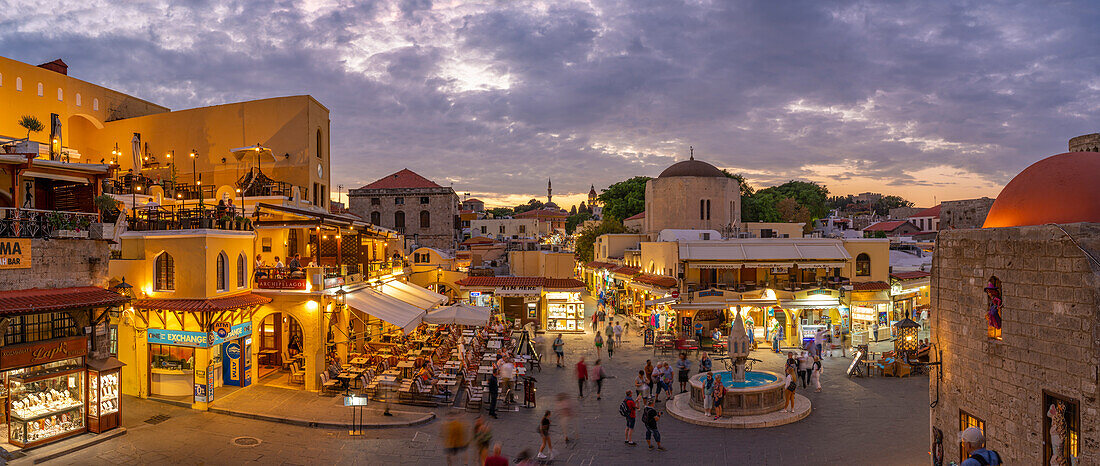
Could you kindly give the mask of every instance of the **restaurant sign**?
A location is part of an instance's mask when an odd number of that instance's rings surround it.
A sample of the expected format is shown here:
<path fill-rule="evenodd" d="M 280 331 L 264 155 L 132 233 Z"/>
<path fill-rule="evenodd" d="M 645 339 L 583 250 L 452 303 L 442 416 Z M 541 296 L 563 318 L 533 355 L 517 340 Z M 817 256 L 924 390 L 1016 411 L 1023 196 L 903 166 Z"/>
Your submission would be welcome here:
<path fill-rule="evenodd" d="M 262 289 L 285 290 L 306 290 L 308 285 L 306 278 L 291 278 L 287 279 L 265 278 L 257 279 L 257 288 Z"/>
<path fill-rule="evenodd" d="M 535 286 L 503 286 L 495 289 L 494 294 L 498 296 L 507 297 L 536 296 L 541 295 L 541 287 Z"/>
<path fill-rule="evenodd" d="M 0 348 L 0 370 L 5 370 L 47 363 L 60 360 L 84 356 L 87 352 L 87 337 L 79 336 L 31 343 L 8 346 Z"/>
<path fill-rule="evenodd" d="M 31 239 L 0 239 L 0 269 L 7 269 L 30 268 L 32 264 L 31 259 Z"/>

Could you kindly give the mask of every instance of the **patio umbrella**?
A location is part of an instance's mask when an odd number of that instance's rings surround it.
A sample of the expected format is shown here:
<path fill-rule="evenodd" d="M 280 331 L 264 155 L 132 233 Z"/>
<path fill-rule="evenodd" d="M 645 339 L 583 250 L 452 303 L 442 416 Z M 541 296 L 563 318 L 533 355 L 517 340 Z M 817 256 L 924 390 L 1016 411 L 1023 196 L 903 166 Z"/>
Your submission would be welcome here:
<path fill-rule="evenodd" d="M 132 141 L 132 156 L 133 168 L 135 175 L 139 174 L 142 166 L 141 145 L 141 138 L 140 133 L 135 132 Z"/>
<path fill-rule="evenodd" d="M 271 161 L 275 161 L 275 157 L 271 149 L 258 144 L 254 145 L 236 148 L 230 150 L 235 159 L 240 162 L 249 157 L 255 157 L 258 169 L 261 161 L 265 159 L 270 159 Z"/>
<path fill-rule="evenodd" d="M 454 305 L 441 308 L 428 312 L 424 319 L 425 322 L 436 324 L 477 325 L 488 325 L 491 311 L 488 307 L 476 306 L 460 303 Z"/>

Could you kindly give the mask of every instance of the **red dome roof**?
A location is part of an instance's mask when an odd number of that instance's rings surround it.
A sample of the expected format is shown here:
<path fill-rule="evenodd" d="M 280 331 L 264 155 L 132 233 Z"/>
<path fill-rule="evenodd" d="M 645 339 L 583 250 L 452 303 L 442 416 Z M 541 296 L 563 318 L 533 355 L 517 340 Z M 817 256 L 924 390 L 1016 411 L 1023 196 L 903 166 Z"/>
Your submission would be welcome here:
<path fill-rule="evenodd" d="M 1032 164 L 1009 182 L 996 199 L 987 216 L 983 227 L 1005 227 L 1048 224 L 1053 223 L 1100 222 L 1100 153 L 1086 152 L 1070 152 L 1049 157 Z"/>

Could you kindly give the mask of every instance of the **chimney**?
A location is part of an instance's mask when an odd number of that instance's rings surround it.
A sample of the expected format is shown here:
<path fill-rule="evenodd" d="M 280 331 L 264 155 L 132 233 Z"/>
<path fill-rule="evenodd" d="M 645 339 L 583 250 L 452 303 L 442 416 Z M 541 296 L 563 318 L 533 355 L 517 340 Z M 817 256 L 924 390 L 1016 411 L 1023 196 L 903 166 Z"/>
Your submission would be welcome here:
<path fill-rule="evenodd" d="M 62 74 L 67 76 L 67 72 L 68 66 L 62 59 L 56 59 L 56 60 L 38 65 L 39 67 Z"/>

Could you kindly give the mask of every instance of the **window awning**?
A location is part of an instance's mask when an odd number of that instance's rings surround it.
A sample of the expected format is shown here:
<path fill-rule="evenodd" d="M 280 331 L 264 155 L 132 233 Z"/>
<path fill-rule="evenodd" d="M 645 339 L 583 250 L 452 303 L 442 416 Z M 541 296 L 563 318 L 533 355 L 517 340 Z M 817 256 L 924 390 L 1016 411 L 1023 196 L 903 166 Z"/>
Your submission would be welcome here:
<path fill-rule="evenodd" d="M 664 297 L 652 300 L 647 300 L 643 303 L 647 306 L 650 306 L 660 304 L 664 304 L 672 302 L 676 302 L 679 298 L 669 297 Z"/>
<path fill-rule="evenodd" d="M 444 303 L 449 299 L 446 296 L 416 285 L 415 285 L 394 280 L 383 284 L 381 289 L 383 293 L 390 296 L 422 309 L 427 310 Z"/>
<path fill-rule="evenodd" d="M 25 177 L 42 178 L 86 184 L 89 183 L 88 179 L 84 177 L 46 172 L 27 170 L 20 173 Z"/>
<path fill-rule="evenodd" d="M 377 318 L 401 328 L 406 335 L 410 333 L 421 323 L 426 311 L 399 299 L 368 288 L 365 288 L 346 294 L 346 304 L 354 309 Z"/>

